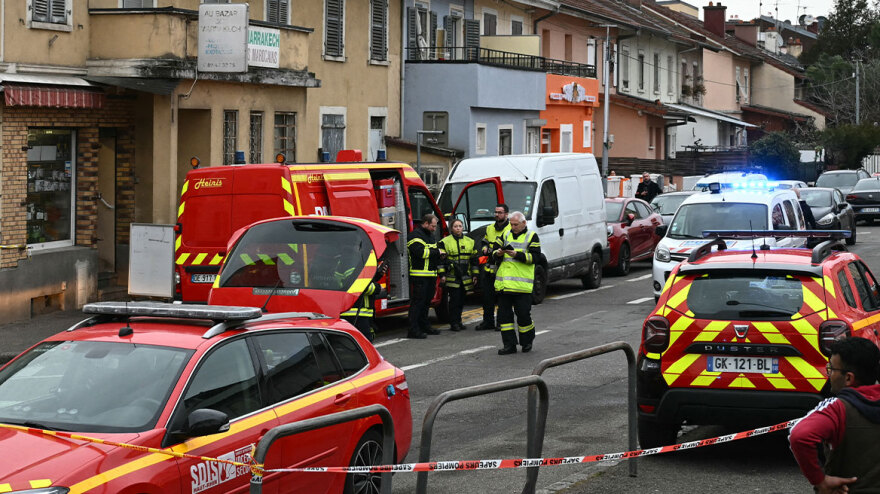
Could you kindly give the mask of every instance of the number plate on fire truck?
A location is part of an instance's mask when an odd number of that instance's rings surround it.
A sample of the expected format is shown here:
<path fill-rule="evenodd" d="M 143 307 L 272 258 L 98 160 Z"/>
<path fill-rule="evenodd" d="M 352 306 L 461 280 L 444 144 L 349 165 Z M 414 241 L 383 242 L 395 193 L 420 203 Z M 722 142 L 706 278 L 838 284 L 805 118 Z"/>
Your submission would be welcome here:
<path fill-rule="evenodd" d="M 191 274 L 191 283 L 213 283 L 216 277 L 216 274 Z"/>
<path fill-rule="evenodd" d="M 712 372 L 726 372 L 774 374 L 779 372 L 777 358 L 751 357 L 719 356 L 709 356 L 707 359 L 707 371 Z"/>

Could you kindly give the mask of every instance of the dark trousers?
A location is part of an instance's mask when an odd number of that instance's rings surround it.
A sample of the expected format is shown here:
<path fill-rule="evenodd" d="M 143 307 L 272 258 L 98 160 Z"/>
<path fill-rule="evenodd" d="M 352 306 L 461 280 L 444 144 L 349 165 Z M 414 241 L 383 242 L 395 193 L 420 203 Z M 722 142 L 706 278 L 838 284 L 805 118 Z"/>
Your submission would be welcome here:
<path fill-rule="evenodd" d="M 479 278 L 482 299 L 483 313 L 483 324 L 491 326 L 495 326 L 495 315 L 496 293 L 494 287 L 495 277 L 495 273 L 489 272 L 482 270 Z"/>
<path fill-rule="evenodd" d="M 448 294 L 448 303 L 450 322 L 451 325 L 457 325 L 462 323 L 462 314 L 466 292 L 465 287 L 459 287 L 455 288 L 445 287 Z"/>
<path fill-rule="evenodd" d="M 517 346 L 517 332 L 519 344 L 524 346 L 533 343 L 535 336 L 535 326 L 530 315 L 532 297 L 531 293 L 498 292 L 498 310 L 497 321 L 501 331 L 502 341 L 505 348 Z M 516 317 L 516 324 L 519 328 L 518 333 L 514 324 L 514 313 Z"/>
<path fill-rule="evenodd" d="M 409 313 L 410 327 L 409 334 L 414 335 L 426 333 L 430 328 L 428 317 L 429 306 L 435 292 L 436 282 L 436 277 L 422 277 L 410 276 L 410 282 L 411 292 Z"/>
<path fill-rule="evenodd" d="M 372 317 L 356 316 L 343 316 L 342 319 L 350 323 L 356 328 L 371 342 L 374 340 L 374 334 L 372 328 Z"/>

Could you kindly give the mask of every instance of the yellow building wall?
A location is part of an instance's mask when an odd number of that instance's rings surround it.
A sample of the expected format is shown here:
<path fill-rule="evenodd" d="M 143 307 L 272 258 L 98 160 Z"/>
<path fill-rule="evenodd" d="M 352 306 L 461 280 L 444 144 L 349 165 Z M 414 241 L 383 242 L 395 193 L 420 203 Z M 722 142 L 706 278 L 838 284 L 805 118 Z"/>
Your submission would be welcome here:
<path fill-rule="evenodd" d="M 529 36 L 480 36 L 480 48 L 509 52 L 532 56 L 540 56 L 540 37 L 531 35 Z"/>
<path fill-rule="evenodd" d="M 72 24 L 69 31 L 28 27 L 27 0 L 3 2 L 5 22 L 2 33 L 4 46 L 3 62 L 76 67 L 84 67 L 88 52 L 90 33 L 88 7 L 87 0 L 72 0 Z"/>
<path fill-rule="evenodd" d="M 795 89 L 795 78 L 790 74 L 768 64 L 762 64 L 754 69 L 752 74 L 751 103 L 757 105 L 810 116 L 814 118 L 815 125 L 820 130 L 825 128 L 825 116 L 810 109 L 798 104 L 794 101 Z"/>
<path fill-rule="evenodd" d="M 496 35 L 511 35 L 511 21 L 514 17 L 518 17 L 523 20 L 522 35 L 533 34 L 537 34 L 532 32 L 532 19 L 531 14 L 526 12 L 516 4 L 512 2 L 508 3 L 494 0 L 479 0 L 474 2 L 474 19 L 482 21 L 482 14 L 484 7 L 497 12 Z M 466 2 L 455 2 L 460 4 Z"/>

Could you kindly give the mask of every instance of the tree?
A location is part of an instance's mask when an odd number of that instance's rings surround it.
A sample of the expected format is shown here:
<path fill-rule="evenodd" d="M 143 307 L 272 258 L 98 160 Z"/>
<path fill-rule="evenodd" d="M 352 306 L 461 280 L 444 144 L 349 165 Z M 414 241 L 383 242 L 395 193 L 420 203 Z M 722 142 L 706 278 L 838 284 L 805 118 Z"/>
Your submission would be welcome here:
<path fill-rule="evenodd" d="M 864 157 L 872 153 L 880 143 L 880 126 L 868 122 L 861 125 L 843 125 L 827 128 L 823 133 L 822 141 L 826 151 L 826 162 L 841 169 L 852 169 L 859 168 Z"/>
<path fill-rule="evenodd" d="M 798 177 L 798 167 L 800 163 L 800 154 L 792 137 L 784 132 L 770 132 L 749 145 L 749 161 L 752 166 L 761 167 L 765 170 L 770 172 L 770 175 L 780 179 L 794 178 Z"/>
<path fill-rule="evenodd" d="M 823 53 L 832 56 L 838 55 L 847 60 L 857 58 L 864 59 L 869 57 L 871 52 L 876 52 L 877 45 L 872 45 L 876 38 L 872 35 L 876 34 L 875 28 L 880 20 L 880 14 L 876 9 L 871 8 L 867 0 L 836 0 L 834 7 L 820 33 L 817 42 L 812 49 L 804 53 L 801 58 L 802 63 L 811 64 L 817 61 Z"/>

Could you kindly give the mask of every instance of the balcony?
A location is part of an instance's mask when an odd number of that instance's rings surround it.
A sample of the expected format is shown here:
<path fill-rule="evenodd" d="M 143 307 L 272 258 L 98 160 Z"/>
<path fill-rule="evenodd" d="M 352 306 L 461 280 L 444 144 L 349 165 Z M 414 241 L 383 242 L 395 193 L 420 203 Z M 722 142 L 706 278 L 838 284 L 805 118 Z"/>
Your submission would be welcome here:
<path fill-rule="evenodd" d="M 406 48 L 407 63 L 475 63 L 497 67 L 535 71 L 559 75 L 592 78 L 596 78 L 596 66 L 536 56 L 479 47 L 422 47 L 422 48 Z"/>

